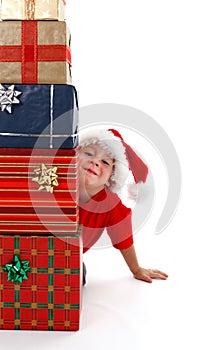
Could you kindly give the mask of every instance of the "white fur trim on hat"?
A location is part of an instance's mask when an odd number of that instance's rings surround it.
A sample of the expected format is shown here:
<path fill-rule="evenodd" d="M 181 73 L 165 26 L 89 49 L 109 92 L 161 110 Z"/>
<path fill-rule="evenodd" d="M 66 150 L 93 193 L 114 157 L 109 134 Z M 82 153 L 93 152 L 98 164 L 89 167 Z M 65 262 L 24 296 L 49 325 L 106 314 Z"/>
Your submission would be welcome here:
<path fill-rule="evenodd" d="M 80 131 L 80 137 L 79 146 L 84 147 L 93 144 L 98 144 L 115 160 L 115 164 L 113 173 L 110 179 L 110 186 L 111 190 L 115 192 L 125 184 L 129 172 L 128 163 L 127 159 L 125 155 L 125 149 L 120 138 L 115 136 L 111 131 L 103 129 L 95 129 L 87 131 L 85 130 Z"/>

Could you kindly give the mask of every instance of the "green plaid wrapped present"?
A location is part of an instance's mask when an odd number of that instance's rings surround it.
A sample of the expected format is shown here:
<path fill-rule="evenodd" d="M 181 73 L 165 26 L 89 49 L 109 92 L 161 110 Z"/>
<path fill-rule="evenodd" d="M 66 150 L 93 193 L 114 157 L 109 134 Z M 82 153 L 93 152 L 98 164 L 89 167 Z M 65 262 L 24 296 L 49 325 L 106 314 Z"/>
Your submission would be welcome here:
<path fill-rule="evenodd" d="M 79 329 L 80 313 L 80 289 L 81 291 L 79 233 L 75 235 L 62 237 L 46 236 L 14 236 L 0 235 L 0 329 L 31 330 L 53 330 L 74 331 Z"/>

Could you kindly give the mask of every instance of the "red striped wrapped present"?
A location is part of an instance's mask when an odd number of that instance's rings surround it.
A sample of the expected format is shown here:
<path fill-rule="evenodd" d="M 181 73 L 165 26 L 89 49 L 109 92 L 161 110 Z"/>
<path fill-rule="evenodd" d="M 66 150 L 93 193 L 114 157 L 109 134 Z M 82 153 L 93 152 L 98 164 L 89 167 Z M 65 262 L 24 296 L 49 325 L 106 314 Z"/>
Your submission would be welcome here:
<path fill-rule="evenodd" d="M 63 21 L 33 21 L 0 21 L 0 31 L 1 35 L 0 46 L 0 84 L 71 84 L 71 75 L 70 71 L 71 63 L 70 40 L 70 33 L 66 23 Z"/>
<path fill-rule="evenodd" d="M 0 233 L 28 235 L 29 234 L 68 235 L 76 232 L 78 223 L 77 196 L 78 196 L 77 169 L 77 158 L 76 149 L 69 149 L 57 150 L 47 149 L 43 150 L 33 149 L 0 149 Z"/>

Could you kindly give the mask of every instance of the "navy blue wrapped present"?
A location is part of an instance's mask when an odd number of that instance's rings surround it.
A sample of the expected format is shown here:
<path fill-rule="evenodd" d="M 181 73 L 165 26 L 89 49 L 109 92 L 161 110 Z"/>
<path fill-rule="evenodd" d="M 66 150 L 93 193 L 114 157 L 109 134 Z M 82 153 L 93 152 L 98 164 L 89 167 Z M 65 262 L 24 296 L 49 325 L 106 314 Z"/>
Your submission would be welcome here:
<path fill-rule="evenodd" d="M 0 147 L 8 148 L 52 148 L 56 149 L 63 148 L 75 148 L 78 144 L 78 108 L 77 95 L 75 87 L 71 85 L 43 85 L 38 84 L 34 85 L 0 85 Z"/>

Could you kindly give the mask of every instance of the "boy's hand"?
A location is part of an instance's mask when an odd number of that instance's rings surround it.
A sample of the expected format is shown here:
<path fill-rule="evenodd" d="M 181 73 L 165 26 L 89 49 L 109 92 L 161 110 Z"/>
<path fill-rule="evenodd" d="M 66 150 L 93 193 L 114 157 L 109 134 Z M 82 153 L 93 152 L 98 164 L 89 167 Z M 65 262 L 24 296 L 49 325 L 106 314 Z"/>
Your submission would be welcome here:
<path fill-rule="evenodd" d="M 150 269 L 145 269 L 139 266 L 138 260 L 137 259 L 135 249 L 133 244 L 132 246 L 124 250 L 120 250 L 130 270 L 133 274 L 133 275 L 136 279 L 151 283 L 153 278 L 154 279 L 159 279 L 166 280 L 168 277 L 168 275 L 162 271 Z"/>
<path fill-rule="evenodd" d="M 134 273 L 134 277 L 139 280 L 146 281 L 144 282 L 152 283 L 152 279 L 159 279 L 166 280 L 168 277 L 169 276 L 165 273 L 161 271 L 157 270 L 150 269 L 146 269 L 139 267 L 139 269 Z"/>

